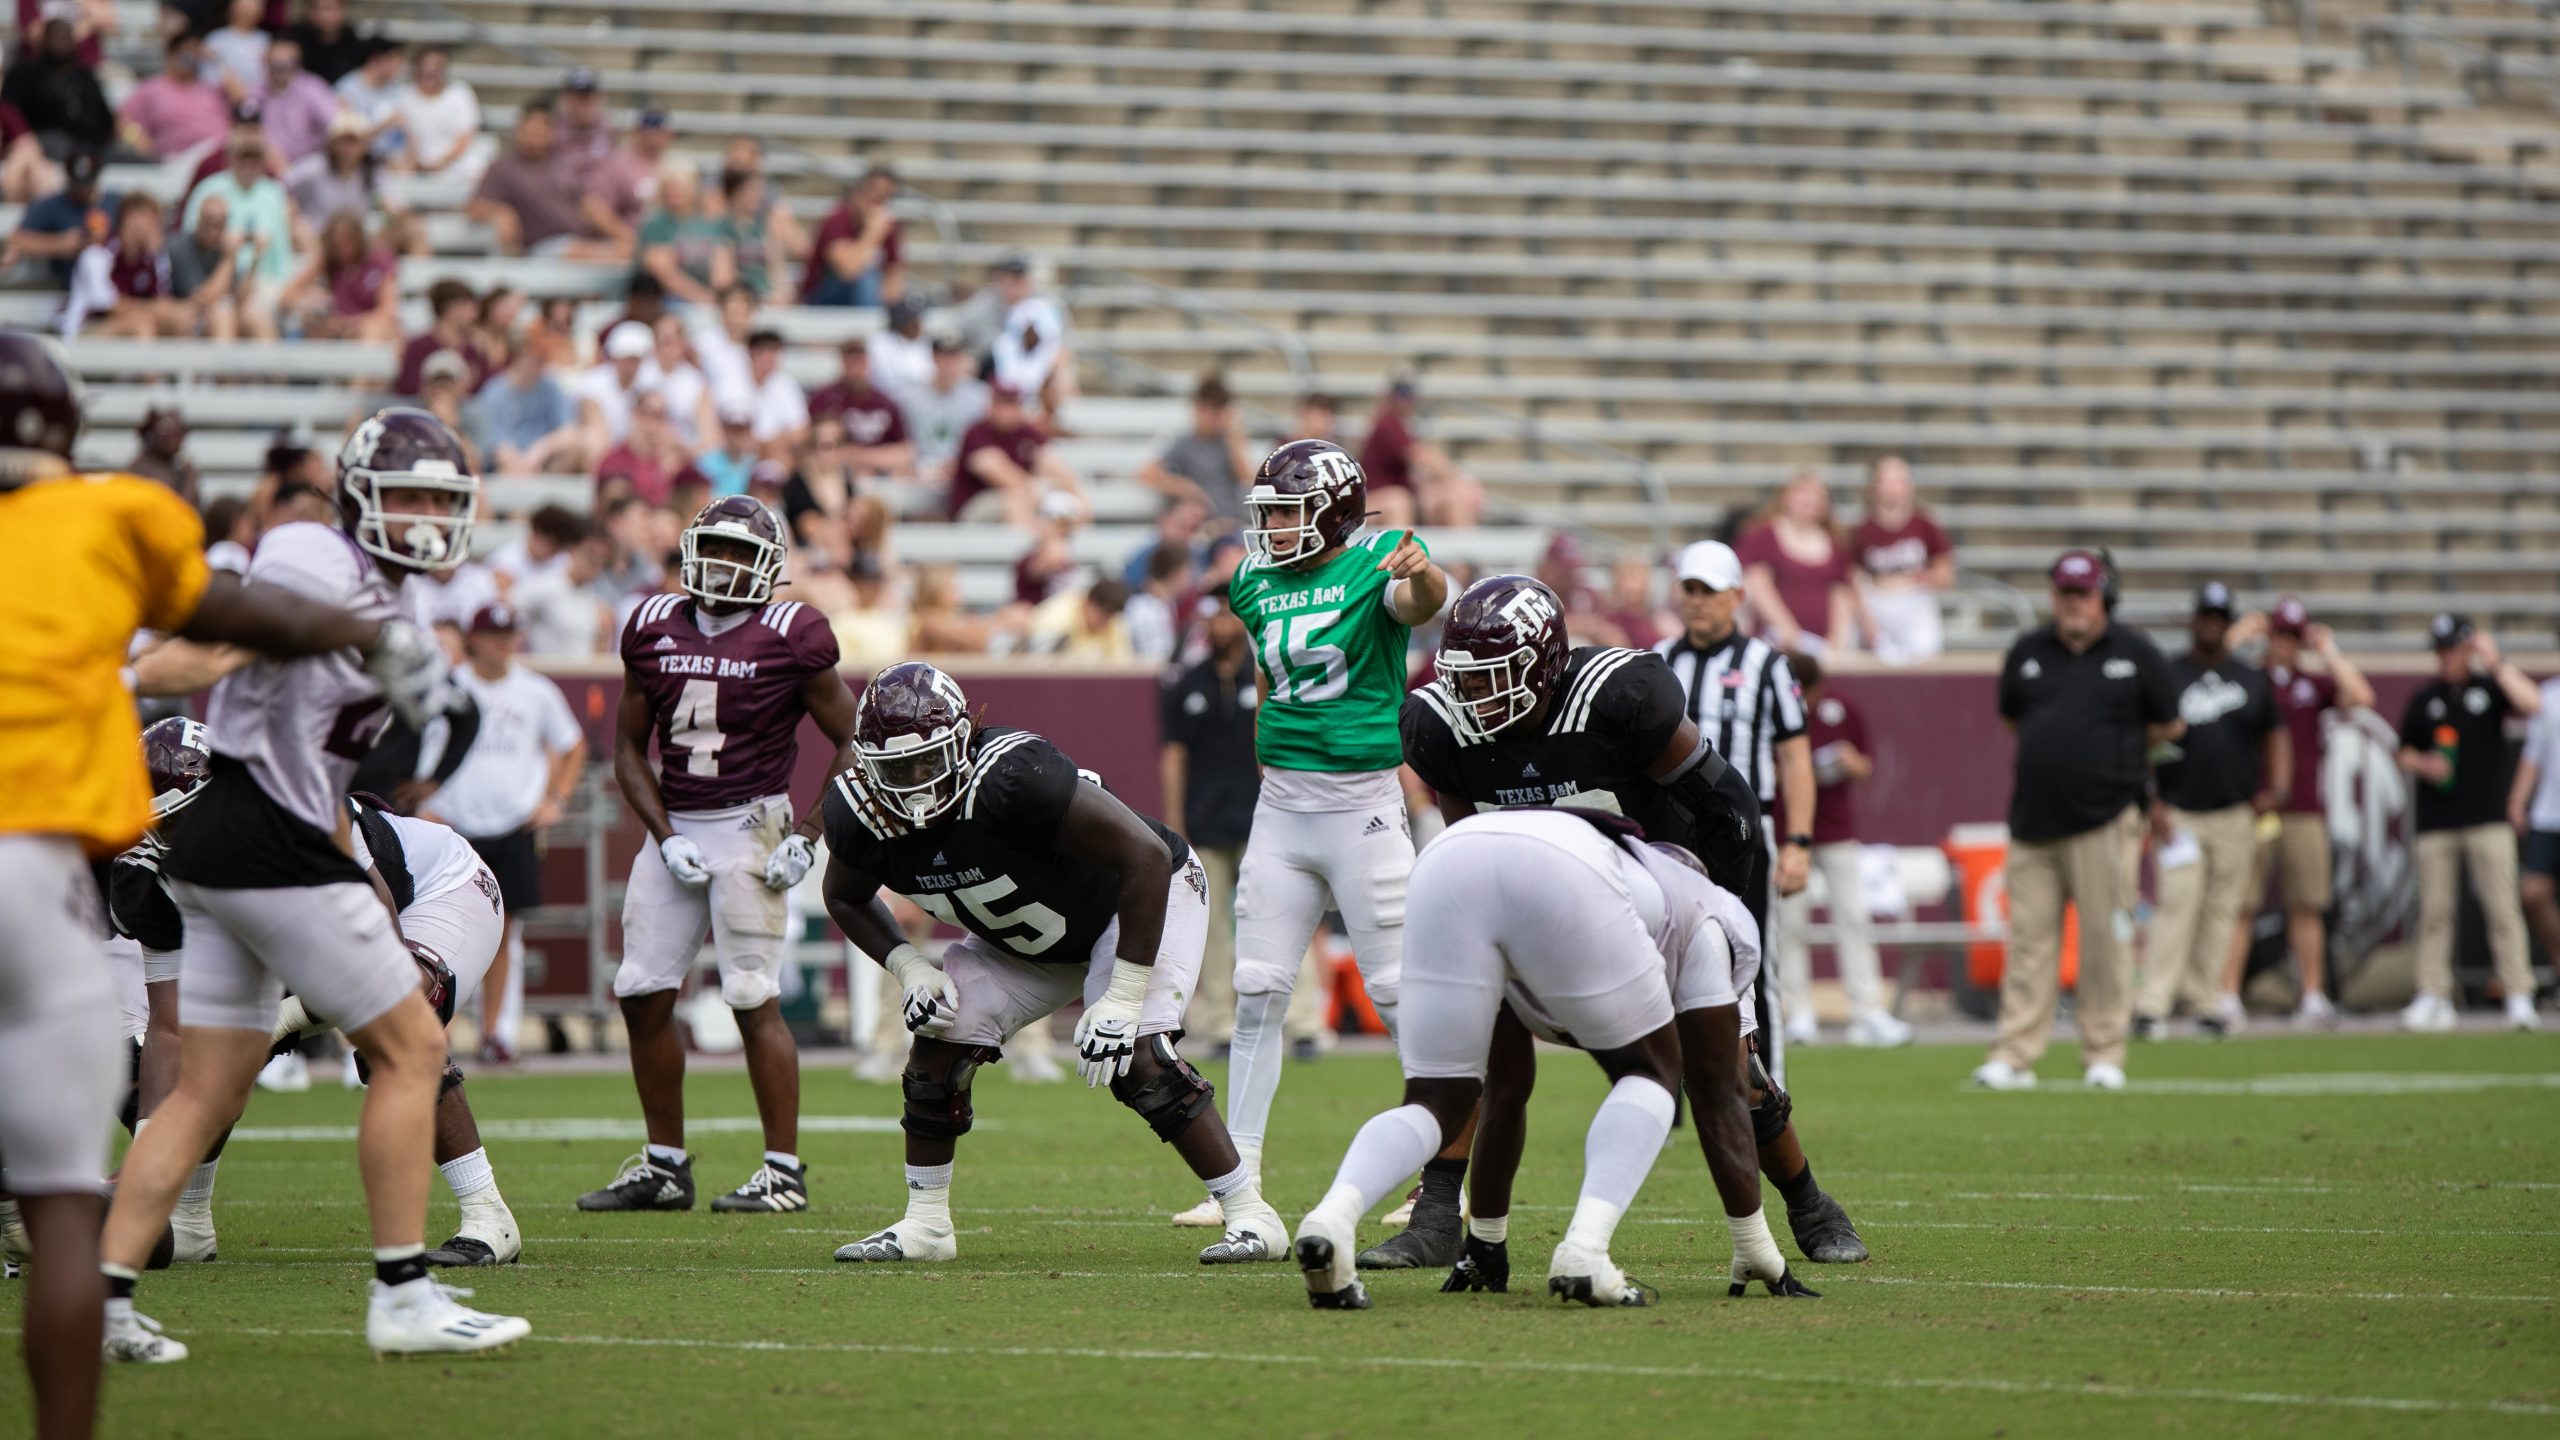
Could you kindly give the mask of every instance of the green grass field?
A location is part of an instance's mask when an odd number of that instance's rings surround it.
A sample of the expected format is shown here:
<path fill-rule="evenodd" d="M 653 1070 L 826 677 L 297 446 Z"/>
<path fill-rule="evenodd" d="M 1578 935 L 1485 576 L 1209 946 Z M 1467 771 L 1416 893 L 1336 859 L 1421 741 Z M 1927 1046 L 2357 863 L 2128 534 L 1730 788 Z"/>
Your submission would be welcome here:
<path fill-rule="evenodd" d="M 106 1433 L 137 1436 L 1056 1435 L 1332 1434 L 2537 1435 L 2560 1433 L 2560 1036 L 2272 1039 L 2138 1050 L 2131 1092 L 2082 1093 L 2068 1047 L 2048 1059 L 2045 1091 L 1991 1096 L 1961 1087 L 1976 1049 L 1798 1053 L 1799 1124 L 1819 1173 L 1861 1223 L 1877 1259 L 1851 1271 L 1809 1268 L 1820 1302 L 1724 1298 L 1727 1240 L 1690 1133 L 1680 1133 L 1620 1233 L 1617 1258 L 1662 1293 L 1658 1309 L 1599 1312 L 1550 1303 L 1540 1282 L 1576 1190 L 1582 1129 L 1602 1087 L 1587 1061 L 1549 1054 L 1512 1239 L 1523 1294 L 1441 1297 L 1436 1274 L 1376 1278 L 1368 1314 L 1313 1313 L 1289 1265 L 1203 1271 L 1192 1259 L 1204 1236 L 1163 1222 L 1199 1192 L 1138 1121 L 1097 1093 L 984 1078 L 954 1193 L 963 1256 L 953 1265 L 869 1269 L 831 1264 L 831 1248 L 894 1218 L 900 1202 L 895 1092 L 812 1069 L 804 1105 L 816 1208 L 804 1217 L 579 1216 L 569 1203 L 638 1146 L 628 1083 L 617 1074 L 473 1080 L 501 1183 L 526 1231 L 526 1264 L 471 1276 L 483 1305 L 532 1317 L 535 1340 L 492 1358 L 380 1364 L 361 1344 L 364 1228 L 343 1091 L 259 1097 L 220 1177 L 220 1262 L 146 1277 L 141 1304 L 195 1349 L 183 1366 L 109 1372 Z M 1272 1141 L 1270 1194 L 1291 1222 L 1320 1192 L 1356 1123 L 1394 1097 L 1391 1061 L 1344 1055 L 1290 1071 Z M 742 1074 L 697 1075 L 692 1089 L 704 1195 L 743 1176 L 757 1148 Z M 24 1380 L 13 1365 L 0 1381 L 0 1435 L 24 1424 Z M 440 1186 L 431 1242 L 453 1217 Z"/>

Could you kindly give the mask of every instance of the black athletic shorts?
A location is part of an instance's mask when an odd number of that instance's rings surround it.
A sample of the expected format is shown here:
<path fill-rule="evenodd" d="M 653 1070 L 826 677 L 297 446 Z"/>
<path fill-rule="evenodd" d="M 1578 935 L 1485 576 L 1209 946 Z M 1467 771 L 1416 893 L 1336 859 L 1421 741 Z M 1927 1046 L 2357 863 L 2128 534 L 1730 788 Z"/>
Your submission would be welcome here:
<path fill-rule="evenodd" d="M 2529 832 L 2524 841 L 2521 856 L 2522 868 L 2525 873 L 2542 875 L 2560 881 L 2560 831 L 2536 829 Z"/>
<path fill-rule="evenodd" d="M 520 916 L 541 904 L 540 856 L 534 831 L 528 826 L 498 837 L 470 839 L 470 843 L 496 879 L 509 917 Z"/>

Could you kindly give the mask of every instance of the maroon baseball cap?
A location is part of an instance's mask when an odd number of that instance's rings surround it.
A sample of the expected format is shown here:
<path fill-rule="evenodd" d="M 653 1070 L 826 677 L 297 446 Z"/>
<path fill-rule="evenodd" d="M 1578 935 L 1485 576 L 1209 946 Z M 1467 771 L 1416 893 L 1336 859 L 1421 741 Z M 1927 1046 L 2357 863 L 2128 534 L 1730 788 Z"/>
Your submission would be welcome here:
<path fill-rule="evenodd" d="M 2270 612 L 2269 625 L 2274 633 L 2299 636 L 2304 633 L 2310 622 L 2306 606 L 2297 597 L 2285 596 L 2279 600 Z"/>
<path fill-rule="evenodd" d="M 2053 587 L 2061 590 L 2098 591 L 2104 587 L 2104 563 L 2091 551 L 2075 549 L 2062 553 L 2049 572 Z"/>
<path fill-rule="evenodd" d="M 511 606 L 503 602 L 495 602 L 479 608 L 472 616 L 467 628 L 469 634 L 500 633 L 512 633 L 519 629 L 517 615 Z"/>

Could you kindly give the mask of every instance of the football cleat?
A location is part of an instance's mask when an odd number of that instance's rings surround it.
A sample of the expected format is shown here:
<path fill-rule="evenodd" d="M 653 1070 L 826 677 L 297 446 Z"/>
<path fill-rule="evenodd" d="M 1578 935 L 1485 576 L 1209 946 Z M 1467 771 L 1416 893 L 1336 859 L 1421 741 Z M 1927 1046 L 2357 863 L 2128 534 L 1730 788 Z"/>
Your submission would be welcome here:
<path fill-rule="evenodd" d="M 183 1343 L 167 1336 L 158 1322 L 138 1312 L 128 1311 L 120 1315 L 110 1314 L 105 1323 L 102 1350 L 105 1360 L 116 1363 L 158 1364 L 180 1362 L 187 1358 L 189 1351 Z"/>
<path fill-rule="evenodd" d="M 1463 1220 L 1455 1200 L 1438 1198 L 1416 1191 L 1406 1229 L 1359 1253 L 1355 1260 L 1356 1269 L 1368 1270 L 1436 1269 L 1456 1262 L 1464 1235 Z"/>
<path fill-rule="evenodd" d="M 217 1235 L 209 1216 L 194 1217 L 181 1214 L 172 1216 L 169 1231 L 172 1243 L 172 1259 L 177 1262 L 208 1263 L 217 1260 Z"/>
<path fill-rule="evenodd" d="M 1186 1228 L 1223 1228 L 1225 1224 L 1224 1208 L 1214 1196 L 1206 1196 L 1202 1201 L 1186 1210 L 1175 1213 L 1170 1221 L 1174 1226 Z"/>
<path fill-rule="evenodd" d="M 645 1151 L 626 1160 L 620 1174 L 607 1187 L 581 1196 L 576 1203 L 579 1210 L 593 1212 L 650 1211 L 688 1211 L 694 1207 L 694 1189 L 691 1157 L 672 1165 L 653 1159 Z"/>
<path fill-rule="evenodd" d="M 838 1248 L 833 1259 L 842 1263 L 948 1262 L 956 1257 L 956 1238 L 951 1230 L 936 1231 L 908 1220 Z"/>
<path fill-rule="evenodd" d="M 1310 1213 L 1300 1224 L 1292 1252 L 1305 1280 L 1312 1308 L 1358 1310 L 1370 1308 L 1370 1298 L 1352 1266 L 1343 1262 L 1349 1253 L 1353 1236 L 1352 1227 L 1338 1223 L 1320 1211 Z"/>
<path fill-rule="evenodd" d="M 513 1263 L 521 1258 L 521 1239 L 512 1215 L 503 1202 L 475 1202 L 464 1203 L 462 1223 L 458 1233 L 443 1245 L 424 1254 L 425 1264 L 438 1267 L 494 1266 Z"/>
<path fill-rule="evenodd" d="M 1853 1264 L 1865 1262 L 1870 1253 L 1843 1209 L 1829 1193 L 1817 1191 L 1813 1201 L 1802 1207 L 1789 1206 L 1787 1219 L 1799 1250 L 1810 1263 Z"/>
<path fill-rule="evenodd" d="M 366 1326 L 367 1343 L 379 1355 L 474 1353 L 497 1349 L 527 1336 L 532 1328 L 525 1319 L 478 1312 L 458 1302 L 472 1293 L 423 1277 L 395 1287 L 373 1281 Z"/>
<path fill-rule="evenodd" d="M 1819 1293 L 1807 1287 L 1793 1275 L 1791 1270 L 1786 1270 L 1775 1279 L 1761 1278 L 1769 1293 L 1784 1298 L 1820 1298 Z M 1733 1280 L 1728 1291 L 1729 1299 L 1747 1295 L 1750 1281 L 1746 1280 Z"/>
<path fill-rule="evenodd" d="M 1251 1263 L 1282 1258 L 1287 1250 L 1287 1233 L 1280 1215 L 1266 1203 L 1242 1209 L 1227 1223 L 1223 1238 L 1200 1251 L 1199 1262 L 1204 1265 Z"/>
<path fill-rule="evenodd" d="M 1547 1291 L 1562 1300 L 1599 1308 L 1617 1307 L 1630 1308 L 1649 1306 L 1653 1301 L 1653 1294 L 1631 1280 L 1602 1252 L 1592 1251 L 1568 1238 L 1559 1244 L 1551 1260 Z"/>
<path fill-rule="evenodd" d="M 269 1060 L 259 1073 L 256 1081 L 258 1088 L 277 1093 L 297 1093 L 309 1091 L 311 1084 L 308 1062 L 297 1052 L 288 1051 Z"/>
<path fill-rule="evenodd" d="M 767 1160 L 740 1187 L 714 1199 L 711 1209 L 724 1213 L 785 1213 L 805 1210 L 808 1205 L 805 1164 L 797 1169 L 784 1167 Z"/>
<path fill-rule="evenodd" d="M 1465 1238 L 1459 1257 L 1441 1288 L 1441 1293 L 1506 1293 L 1510 1271 L 1506 1242 L 1487 1242 L 1470 1235 Z"/>

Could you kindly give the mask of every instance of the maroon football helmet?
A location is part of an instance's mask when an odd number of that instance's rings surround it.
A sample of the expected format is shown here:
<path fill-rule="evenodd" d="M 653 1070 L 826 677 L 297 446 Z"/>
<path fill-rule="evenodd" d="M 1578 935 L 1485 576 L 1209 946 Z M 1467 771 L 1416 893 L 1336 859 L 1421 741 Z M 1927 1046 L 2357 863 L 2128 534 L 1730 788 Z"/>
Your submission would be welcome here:
<path fill-rule="evenodd" d="M 1507 574 L 1484 578 L 1467 587 L 1451 609 L 1435 659 L 1436 685 L 1449 701 L 1460 738 L 1476 741 L 1490 738 L 1534 711 L 1562 680 L 1571 653 L 1561 602 L 1550 587 L 1527 575 Z"/>
<path fill-rule="evenodd" d="M 209 777 L 211 757 L 209 729 L 202 723 L 183 717 L 169 717 L 154 723 L 143 732 L 143 751 L 153 793 L 152 806 L 155 820 L 165 817 L 193 800 Z"/>
<path fill-rule="evenodd" d="M 36 456 L 50 456 L 69 463 L 82 425 L 81 386 L 63 360 L 59 345 L 49 337 L 13 330 L 0 332 L 0 485 L 14 484 L 53 468 L 31 460 Z M 30 452 L 20 463 L 10 465 L 5 457 L 9 451 Z"/>
<path fill-rule="evenodd" d="M 767 603 L 782 580 L 786 549 L 782 527 L 769 508 L 749 495 L 734 495 L 712 501 L 696 517 L 680 538 L 680 583 L 685 592 L 701 602 L 717 607 L 742 607 Z"/>
<path fill-rule="evenodd" d="M 1243 501 L 1247 519 L 1242 534 L 1250 558 L 1258 564 L 1294 567 L 1306 565 L 1333 547 L 1347 544 L 1366 520 L 1365 476 L 1356 460 L 1339 446 L 1322 440 L 1293 440 L 1278 447 L 1262 462 Z"/>
<path fill-rule="evenodd" d="M 933 820 L 956 804 L 966 786 L 974 728 L 963 691 L 950 676 L 925 662 L 905 662 L 880 671 L 865 688 L 857 706 L 853 748 L 866 785 L 920 826 Z"/>
<path fill-rule="evenodd" d="M 449 570 L 467 560 L 480 485 L 462 441 L 438 418 L 424 409 L 396 405 L 377 412 L 357 427 L 342 447 L 338 462 L 338 503 L 347 534 L 367 553 L 401 572 Z M 405 498 L 395 507 L 390 500 L 395 494 Z"/>

